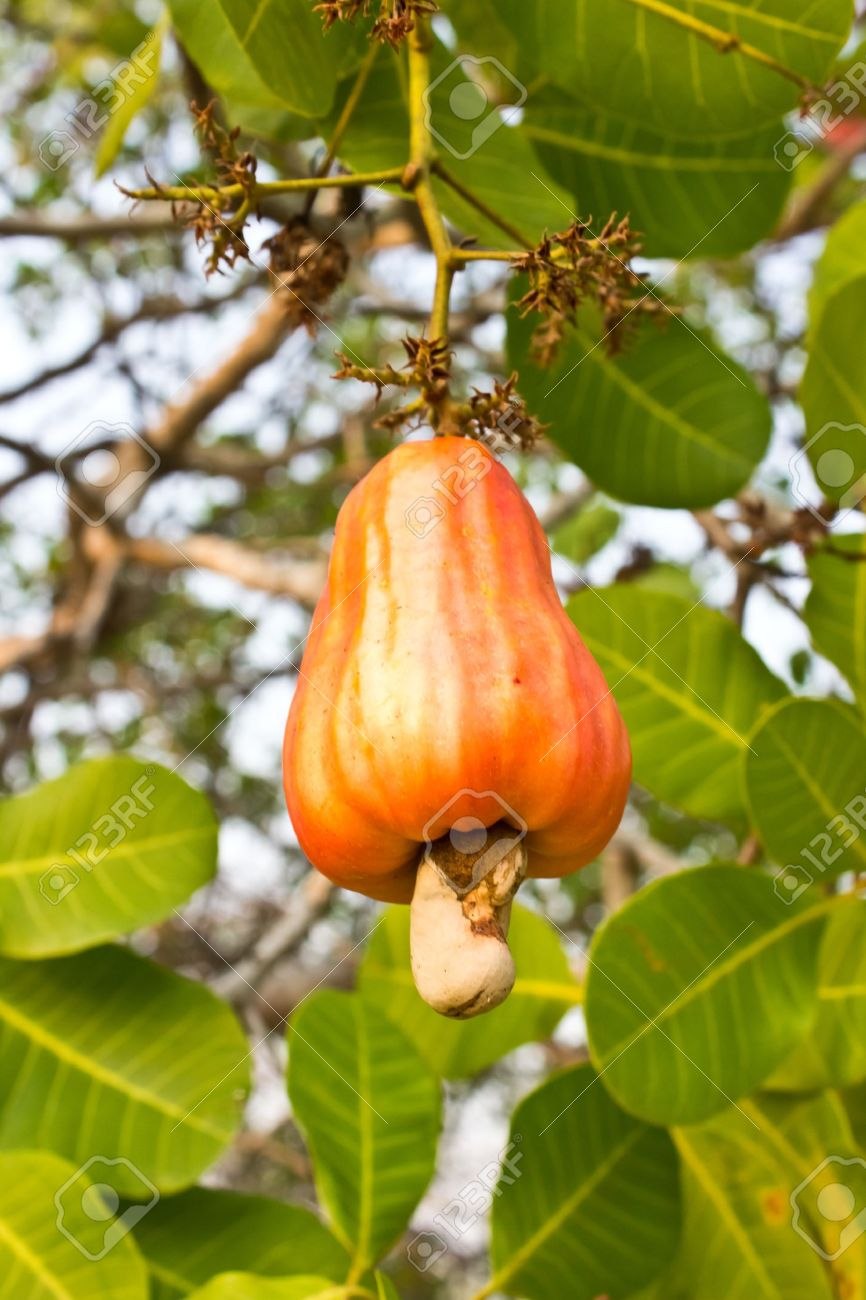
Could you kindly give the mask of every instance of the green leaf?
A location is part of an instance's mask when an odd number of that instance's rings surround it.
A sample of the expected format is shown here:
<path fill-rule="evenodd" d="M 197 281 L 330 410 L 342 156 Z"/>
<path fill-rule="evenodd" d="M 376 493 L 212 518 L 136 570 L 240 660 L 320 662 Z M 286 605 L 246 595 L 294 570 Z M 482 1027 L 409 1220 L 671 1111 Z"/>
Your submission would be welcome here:
<path fill-rule="evenodd" d="M 521 1102 L 512 1116 L 510 1156 L 505 1163 L 493 1207 L 491 1254 L 494 1274 L 484 1293 L 503 1291 L 536 1300 L 558 1299 L 589 1300 L 602 1295 L 623 1296 L 652 1279 L 673 1253 L 679 1230 L 679 1192 L 676 1159 L 670 1138 L 663 1130 L 646 1126 L 620 1110 L 605 1091 L 591 1067 L 584 1065 L 555 1075 Z"/>
<path fill-rule="evenodd" d="M 866 384 L 859 341 L 866 331 L 866 279 L 866 275 L 846 283 L 828 298 L 812 335 L 807 364 L 800 390 L 800 399 L 806 422 L 806 445 L 791 461 L 794 496 L 801 505 L 813 501 L 801 457 L 807 456 L 820 491 L 847 511 L 857 506 L 866 488 Z"/>
<path fill-rule="evenodd" d="M 839 1096 L 844 1108 L 858 1147 L 861 1152 L 866 1151 L 866 1080 L 859 1084 L 848 1088 L 840 1092 Z"/>
<path fill-rule="evenodd" d="M 260 1196 L 250 1196 L 222 1190 L 192 1188 L 173 1197 L 163 1197 L 136 1230 L 136 1237 L 153 1279 L 153 1300 L 178 1300 L 220 1273 L 255 1270 L 257 1275 L 280 1276 L 296 1272 L 327 1277 L 336 1282 L 344 1279 L 348 1271 L 348 1256 L 341 1246 L 309 1210 Z"/>
<path fill-rule="evenodd" d="M 642 250 L 650 257 L 726 256 L 749 249 L 776 225 L 792 176 L 778 165 L 772 150 L 781 133 L 780 123 L 729 139 L 682 139 L 609 117 L 554 91 L 530 96 L 523 128 L 548 172 L 570 192 L 575 211 L 604 220 L 612 211 L 628 212 L 632 228 L 640 233 Z"/>
<path fill-rule="evenodd" d="M 100 1203 L 87 1175 L 64 1160 L 43 1152 L 0 1153 L 0 1300 L 104 1300 L 148 1300 L 146 1270 L 125 1224 L 118 1220 L 108 1223 L 103 1214 L 87 1214 Z"/>
<path fill-rule="evenodd" d="M 156 88 L 159 74 L 163 38 L 168 25 L 168 13 L 165 11 L 145 39 L 133 52 L 129 59 L 123 60 L 114 73 L 111 93 L 118 101 L 115 106 L 109 105 L 110 117 L 100 137 L 95 160 L 95 175 L 100 177 L 113 163 L 119 152 L 129 126 L 150 100 Z"/>
<path fill-rule="evenodd" d="M 142 1190 L 142 1177 L 166 1192 L 191 1183 L 220 1153 L 236 1131 L 248 1082 L 248 1044 L 232 1012 L 206 989 L 120 947 L 108 947 L 37 964 L 0 959 L 0 1143 L 5 1148 L 40 1144 L 79 1162 L 102 1153 L 131 1162 L 117 1167 L 118 1185 L 123 1194 L 136 1199 Z"/>
<path fill-rule="evenodd" d="M 596 500 L 583 507 L 557 528 L 552 537 L 552 550 L 578 565 L 583 565 L 603 548 L 617 533 L 622 515 L 603 501 Z"/>
<path fill-rule="evenodd" d="M 846 677 L 862 706 L 866 707 L 866 534 L 860 533 L 844 536 L 834 535 L 825 545 L 816 547 L 806 559 L 812 586 L 804 607 L 803 616 L 816 649 L 834 663 Z"/>
<path fill-rule="evenodd" d="M 355 1276 L 374 1263 L 403 1231 L 434 1170 L 440 1115 L 439 1083 L 407 1037 L 378 1010 L 356 995 L 322 991 L 307 999 L 290 1020 L 289 1092 L 295 1116 L 305 1135 L 312 1154 L 319 1197 L 331 1217 L 335 1233 L 351 1253 Z"/>
<path fill-rule="evenodd" d="M 439 6 L 456 28 L 459 47 L 462 52 L 475 54 L 483 58 L 497 57 L 505 67 L 512 69 L 518 64 L 517 43 L 513 35 L 501 21 L 498 0 L 477 0 L 469 7 L 461 0 L 443 0 Z"/>
<path fill-rule="evenodd" d="M 671 595 L 623 584 L 607 588 L 588 589 L 569 600 L 567 610 L 605 674 L 630 731 L 635 778 L 658 797 L 698 817 L 739 820 L 745 815 L 740 774 L 749 732 L 762 711 L 784 694 L 784 689 L 732 623 L 720 613 Z"/>
<path fill-rule="evenodd" d="M 859 901 L 841 909 L 828 920 L 820 947 L 818 966 L 818 1012 L 804 1043 L 799 1045 L 771 1079 L 768 1086 L 785 1090 L 804 1091 L 826 1087 L 843 1087 L 866 1079 L 866 903 Z"/>
<path fill-rule="evenodd" d="M 701 602 L 703 592 L 693 577 L 689 568 L 671 563 L 652 563 L 645 571 L 637 573 L 630 581 L 633 586 L 665 595 L 673 595 L 686 600 L 693 606 Z"/>
<path fill-rule="evenodd" d="M 830 1251 L 833 1225 L 815 1210 L 818 1192 L 840 1175 L 818 1169 L 830 1151 L 844 1154 L 854 1146 L 841 1106 L 833 1098 L 821 1097 L 792 1101 L 760 1096 L 744 1102 L 739 1111 L 731 1110 L 706 1125 L 675 1131 L 674 1137 L 682 1159 L 685 1220 L 682 1245 L 671 1276 L 662 1280 L 665 1300 L 691 1300 L 697 1296 L 723 1295 L 726 1300 L 831 1300 L 838 1295 L 863 1295 L 863 1243 L 834 1261 L 832 1274 L 811 1243 Z M 796 1210 L 800 1234 L 791 1222 Z"/>
<path fill-rule="evenodd" d="M 818 879 L 835 877 L 847 870 L 863 871 L 866 864 L 866 745 L 862 718 L 852 708 L 834 700 L 785 699 L 765 717 L 750 739 L 751 749 L 745 760 L 746 790 L 753 823 L 769 856 L 784 866 L 787 874 L 779 873 L 778 889 L 796 895 Z"/>
<path fill-rule="evenodd" d="M 366 999 L 401 1028 L 434 1071 L 446 1078 L 470 1076 L 486 1069 L 523 1042 L 547 1040 L 566 1011 L 582 999 L 555 932 L 544 919 L 517 905 L 513 908 L 508 942 L 518 971 L 512 994 L 498 1007 L 476 1020 L 452 1021 L 431 1010 L 417 994 L 410 970 L 408 908 L 396 906 L 388 908 L 369 942 L 359 972 L 359 988 Z"/>
<path fill-rule="evenodd" d="M 851 281 L 866 276 L 866 200 L 852 205 L 831 227 L 822 254 L 815 267 L 814 277 L 809 296 L 810 327 L 815 327 L 827 302 L 836 291 Z"/>
<path fill-rule="evenodd" d="M 716 3 L 696 7 L 688 0 L 671 0 L 664 6 L 636 0 L 541 0 L 529 6 L 520 0 L 500 0 L 499 16 L 516 35 L 525 61 L 518 66 L 524 78 L 532 72 L 545 74 L 589 106 L 637 125 L 667 131 L 681 137 L 737 136 L 771 121 L 797 106 L 801 91 L 784 76 L 732 48 L 723 52 L 664 15 L 664 8 L 703 21 L 733 40 L 737 38 L 819 85 L 852 26 L 851 0 L 764 0 L 760 5 Z"/>
<path fill-rule="evenodd" d="M 657 321 L 644 322 L 627 341 L 624 351 L 615 357 L 608 355 L 599 327 L 589 328 L 589 317 L 569 332 L 550 369 L 540 369 L 531 358 L 531 336 L 538 316 L 520 318 L 513 310 L 508 317 L 508 363 L 520 372 L 520 390 L 534 414 L 551 426 L 549 436 L 602 490 L 622 500 L 655 506 L 697 508 L 735 494 L 746 482 L 767 448 L 771 424 L 769 404 L 750 378 L 731 358 L 724 356 L 709 337 L 678 319 L 668 318 L 663 329 Z"/>
<path fill-rule="evenodd" d="M 211 86 L 225 97 L 262 108 L 285 108 L 308 117 L 325 116 L 332 103 L 339 68 L 345 65 L 347 48 L 359 43 L 359 35 L 346 24 L 338 24 L 335 32 L 323 35 L 321 19 L 307 0 L 218 0 L 214 5 L 200 0 L 168 0 L 170 14 L 184 46 Z"/>
<path fill-rule="evenodd" d="M 768 876 L 733 866 L 713 865 L 658 879 L 636 894 L 596 932 L 591 946 L 586 988 L 586 1016 L 591 1058 L 613 1096 L 630 1112 L 655 1123 L 692 1123 L 716 1113 L 760 1084 L 806 1032 L 816 1007 L 817 984 L 816 963 L 822 921 L 832 900 L 820 899 L 811 907 L 795 902 L 790 911 L 781 903 Z"/>
<path fill-rule="evenodd" d="M 79 763 L 58 779 L 0 804 L 0 951 L 15 957 L 43 957 L 81 949 L 164 918 L 215 874 L 217 825 L 206 797 L 166 769 L 124 756 Z"/>
<path fill-rule="evenodd" d="M 282 142 L 309 140 L 312 130 L 310 120 L 300 115 L 277 109 L 264 108 L 254 104 L 246 104 L 235 98 L 231 102 L 231 121 L 245 132 L 265 140 Z"/>
<path fill-rule="evenodd" d="M 233 1272 L 215 1278 L 192 1295 L 190 1300 L 351 1300 L 358 1295 L 358 1287 L 337 1285 L 328 1278 L 302 1275 L 277 1279 L 264 1278 L 256 1274 Z"/>
<path fill-rule="evenodd" d="M 743 1102 L 743 1109 L 759 1128 L 762 1140 L 790 1170 L 786 1211 L 792 1211 L 792 1224 L 813 1242 L 829 1254 L 835 1254 L 846 1219 L 834 1221 L 821 1208 L 821 1190 L 849 1180 L 850 1165 L 846 1159 L 857 1155 L 857 1144 L 841 1096 L 835 1091 L 797 1098 L 760 1094 Z M 845 1251 L 833 1261 L 833 1279 L 839 1295 L 860 1296 L 866 1295 L 866 1239 L 854 1237 Z M 855 1209 L 859 1209 L 866 1191 L 865 1169 L 853 1172 L 859 1194 Z"/>

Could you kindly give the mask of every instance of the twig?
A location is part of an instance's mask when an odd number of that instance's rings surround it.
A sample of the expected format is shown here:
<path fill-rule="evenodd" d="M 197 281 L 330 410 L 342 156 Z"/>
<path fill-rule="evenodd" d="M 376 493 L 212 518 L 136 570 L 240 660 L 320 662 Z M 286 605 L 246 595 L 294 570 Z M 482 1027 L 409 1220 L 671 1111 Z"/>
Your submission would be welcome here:
<path fill-rule="evenodd" d="M 293 893 L 292 907 L 261 935 L 251 954 L 216 979 L 213 986 L 220 995 L 231 1001 L 243 998 L 253 989 L 257 988 L 261 981 L 276 964 L 293 953 L 306 936 L 313 922 L 321 916 L 329 905 L 335 888 L 331 882 L 316 872 L 310 872 L 302 886 Z"/>
<path fill-rule="evenodd" d="M 363 173 L 350 172 L 320 177 L 316 175 L 268 182 L 254 182 L 249 188 L 251 200 L 282 194 L 303 193 L 322 188 L 343 188 L 369 185 L 402 184 L 403 168 L 391 168 Z M 199 201 L 216 206 L 226 200 L 240 198 L 246 194 L 245 187 L 238 182 L 225 185 L 161 185 L 125 191 L 134 200 L 169 200 L 175 202 L 190 202 Z"/>
<path fill-rule="evenodd" d="M 234 540 L 211 534 L 193 534 L 176 543 L 153 537 L 124 539 L 122 547 L 125 558 L 163 570 L 186 568 L 204 569 L 227 576 L 249 588 L 291 598 L 306 608 L 311 608 L 318 599 L 325 581 L 327 567 L 325 558 L 300 559 L 256 551 Z"/>
<path fill-rule="evenodd" d="M 320 177 L 325 177 L 338 153 L 341 143 L 365 88 L 380 48 L 378 43 L 372 41 L 369 50 L 361 63 L 354 83 L 337 121 L 327 146 L 325 157 L 315 173 Z"/>
<path fill-rule="evenodd" d="M 273 357 L 296 323 L 284 293 L 279 292 L 269 296 L 254 319 L 252 327 L 231 354 L 214 370 L 197 381 L 183 399 L 167 407 L 161 418 L 148 432 L 147 439 L 158 454 L 167 454 L 177 449 L 193 435 L 200 425 L 229 395 L 237 390 L 252 371 Z"/>
<path fill-rule="evenodd" d="M 809 185 L 793 190 L 790 203 L 786 209 L 773 235 L 774 241 L 783 242 L 813 229 L 822 224 L 826 217 L 826 206 L 836 188 L 847 175 L 853 162 L 865 149 L 861 139 L 842 148 L 826 159 Z"/>
<path fill-rule="evenodd" d="M 458 194 L 477 211 L 504 233 L 523 249 L 531 249 L 532 243 L 523 233 L 502 217 L 448 171 L 438 159 L 433 166 L 434 174 Z"/>
<path fill-rule="evenodd" d="M 602 898 L 607 914 L 613 913 L 621 907 L 636 890 L 640 876 L 640 860 L 633 846 L 622 839 L 614 839 L 607 847 L 602 856 Z"/>
<path fill-rule="evenodd" d="M 75 243 L 119 237 L 139 238 L 145 234 L 174 232 L 178 229 L 169 203 L 149 209 L 147 213 L 105 217 L 88 214 L 74 218 L 53 220 L 38 212 L 23 212 L 15 216 L 0 219 L 0 237 L 36 237 L 55 238 L 70 243 Z"/>
<path fill-rule="evenodd" d="M 99 336 L 68 361 L 47 368 L 32 378 L 0 393 L 0 405 L 11 402 L 87 365 L 103 347 L 114 343 L 132 326 L 147 321 L 171 319 L 181 315 L 215 310 L 246 292 L 251 286 L 249 281 L 241 281 L 225 296 L 204 299 L 197 303 L 187 303 L 178 298 L 158 297 L 144 301 L 135 311 L 124 317 L 107 317 Z"/>

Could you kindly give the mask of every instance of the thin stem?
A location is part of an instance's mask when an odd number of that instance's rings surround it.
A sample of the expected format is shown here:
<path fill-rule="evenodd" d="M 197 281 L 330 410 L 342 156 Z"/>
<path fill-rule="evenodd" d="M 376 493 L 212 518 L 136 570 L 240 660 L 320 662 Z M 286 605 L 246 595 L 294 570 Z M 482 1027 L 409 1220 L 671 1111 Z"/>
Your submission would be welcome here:
<path fill-rule="evenodd" d="M 447 170 L 440 161 L 436 160 L 433 166 L 433 172 L 437 176 L 488 220 L 524 249 L 531 249 L 533 245 L 522 232 L 503 218 Z"/>
<path fill-rule="evenodd" d="M 304 192 L 321 188 L 330 188 L 385 184 L 401 184 L 404 170 L 398 167 L 374 172 L 360 173 L 345 173 L 323 177 L 318 176 L 293 178 L 267 182 L 255 182 L 251 189 L 254 197 L 285 193 Z M 246 192 L 249 187 L 236 183 L 224 186 L 163 186 L 129 191 L 130 197 L 140 200 L 184 200 L 197 199 L 214 204 L 223 199 L 236 197 Z"/>
<path fill-rule="evenodd" d="M 319 177 L 325 177 L 338 152 L 344 136 L 362 95 L 380 48 L 379 42 L 372 41 L 368 52 L 360 66 L 354 83 L 328 143 L 325 157 L 316 172 Z"/>
<path fill-rule="evenodd" d="M 453 277 L 453 270 L 449 262 L 443 263 L 437 261 L 437 273 L 429 326 L 431 339 L 447 339 L 449 326 L 450 294 Z"/>
<path fill-rule="evenodd" d="M 523 250 L 495 250 L 454 248 L 451 253 L 451 261 L 455 265 L 476 261 L 496 261 L 512 263 L 523 256 Z M 553 262 L 567 262 L 570 256 L 569 249 L 561 247 L 555 247 L 550 251 L 549 260 Z M 585 241 L 583 246 L 587 249 L 604 248 L 607 252 L 607 246 L 602 239 L 590 239 Z"/>
<path fill-rule="evenodd" d="M 430 81 L 429 53 L 433 43 L 428 20 L 419 17 L 409 39 L 409 54 L 410 176 L 419 211 L 436 260 L 436 281 L 429 327 L 431 339 L 447 338 L 450 293 L 453 271 L 450 259 L 451 243 L 431 184 L 431 169 L 434 157 L 432 137 L 427 123 L 427 105 L 426 94 Z"/>
<path fill-rule="evenodd" d="M 511 262 L 517 257 L 522 256 L 522 251 L 510 251 L 454 248 L 451 252 L 451 261 L 454 266 L 470 262 L 481 261 L 492 261 Z"/>
<path fill-rule="evenodd" d="M 804 92 L 813 91 L 817 89 L 807 78 L 786 66 L 759 48 L 743 41 L 738 35 L 707 23 L 662 0 L 626 0 L 630 4 L 653 13 L 685 29 L 695 36 L 709 43 L 720 53 L 736 52 L 760 64 L 796 85 Z"/>
<path fill-rule="evenodd" d="M 379 367 L 373 367 L 344 363 L 339 373 L 339 378 L 351 378 L 366 382 L 379 383 L 382 387 L 393 386 L 408 388 L 414 386 L 417 382 L 412 372 L 407 370 L 398 371 L 393 366 Z"/>

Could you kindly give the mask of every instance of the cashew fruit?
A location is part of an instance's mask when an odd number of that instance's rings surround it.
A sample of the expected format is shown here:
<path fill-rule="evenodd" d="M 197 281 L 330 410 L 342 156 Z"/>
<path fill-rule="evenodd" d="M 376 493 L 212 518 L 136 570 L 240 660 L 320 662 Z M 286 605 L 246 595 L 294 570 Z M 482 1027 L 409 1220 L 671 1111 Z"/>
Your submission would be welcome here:
<path fill-rule="evenodd" d="M 382 900 L 409 902 L 433 844 L 445 845 L 463 867 L 447 879 L 476 936 L 486 927 L 466 906 L 468 893 L 509 853 L 517 876 L 559 877 L 577 870 L 595 857 L 617 828 L 626 798 L 632 762 L 625 727 L 598 666 L 562 606 L 551 575 L 551 556 L 541 525 L 507 469 L 482 444 L 459 437 L 436 437 L 433 441 L 405 443 L 387 455 L 352 489 L 339 513 L 326 587 L 315 612 L 286 728 L 283 777 L 289 811 L 300 844 L 314 866 L 339 885 Z M 508 904 L 501 881 L 487 899 L 494 911 Z M 433 862 L 442 876 L 442 853 Z"/>

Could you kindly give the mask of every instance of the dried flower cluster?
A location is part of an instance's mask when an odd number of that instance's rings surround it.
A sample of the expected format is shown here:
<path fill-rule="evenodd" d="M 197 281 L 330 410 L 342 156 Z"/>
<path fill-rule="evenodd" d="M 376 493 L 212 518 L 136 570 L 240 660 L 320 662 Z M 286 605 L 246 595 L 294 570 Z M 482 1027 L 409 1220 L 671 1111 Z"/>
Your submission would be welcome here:
<path fill-rule="evenodd" d="M 344 280 L 349 266 L 349 255 L 343 242 L 334 235 L 321 239 L 313 233 L 302 217 L 295 217 L 263 245 L 270 255 L 270 271 L 275 283 L 285 295 L 288 308 L 312 335 L 320 321 L 320 315 L 316 309 L 326 302 Z"/>
<path fill-rule="evenodd" d="M 545 428 L 528 410 L 524 401 L 515 391 L 518 376 L 515 371 L 505 382 L 495 381 L 492 393 L 475 389 L 466 403 L 452 400 L 449 391 L 451 354 L 445 340 L 408 337 L 402 341 L 408 357 L 407 365 L 399 370 L 389 364 L 375 368 L 357 364 L 343 354 L 337 354 L 342 366 L 334 377 L 338 379 L 352 378 L 375 385 L 377 403 L 386 387 L 419 388 L 421 396 L 380 416 L 375 427 L 391 430 L 431 423 L 440 433 L 471 437 L 483 442 L 496 454 L 515 448 L 528 449 L 542 436 Z"/>
<path fill-rule="evenodd" d="M 492 394 L 475 389 L 467 405 L 458 409 L 466 412 L 465 422 L 460 431 L 478 439 L 496 453 L 514 449 L 528 450 L 532 448 L 547 428 L 529 411 L 523 398 L 515 391 L 518 375 L 514 371 L 505 382 L 495 381 Z"/>
<path fill-rule="evenodd" d="M 213 188 L 207 185 L 189 186 L 189 199 L 178 200 L 175 194 L 170 200 L 173 216 L 193 230 L 197 245 L 211 243 L 205 272 L 208 277 L 224 265 L 230 269 L 240 260 L 249 260 L 249 251 L 244 235 L 245 222 L 254 207 L 256 159 L 251 152 L 238 153 L 237 144 L 240 128 L 225 129 L 216 117 L 216 99 L 201 110 L 194 102 L 190 105 L 203 151 L 211 156 L 217 179 Z M 146 196 L 119 185 L 121 192 L 132 199 L 169 197 L 165 187 L 144 169 L 153 189 Z M 227 195 L 222 187 L 233 187 L 234 192 Z M 212 196 L 211 201 L 201 195 L 202 189 Z"/>
<path fill-rule="evenodd" d="M 514 269 L 529 276 L 530 288 L 517 304 L 523 316 L 534 310 L 544 317 L 533 335 L 533 352 L 540 365 L 550 364 L 563 337 L 567 325 L 574 322 L 578 308 L 585 301 L 594 301 L 602 312 L 605 338 L 609 351 L 615 352 L 622 346 L 622 324 L 635 313 L 656 314 L 662 304 L 645 290 L 641 278 L 631 267 L 631 259 L 641 250 L 627 218 L 618 220 L 614 212 L 597 235 L 592 232 L 589 221 L 576 221 L 565 231 L 544 238 L 537 247 L 513 260 Z"/>
<path fill-rule="evenodd" d="M 378 13 L 370 32 L 371 38 L 396 48 L 414 28 L 418 17 L 439 12 L 435 0 L 378 0 Z M 338 21 L 353 22 L 359 17 L 366 18 L 373 12 L 375 0 L 323 0 L 313 7 L 322 14 L 325 32 Z"/>
<path fill-rule="evenodd" d="M 427 420 L 438 426 L 442 408 L 448 402 L 451 354 L 445 340 L 409 336 L 401 341 L 408 358 L 404 367 L 398 370 L 390 363 L 377 367 L 356 364 L 345 354 L 337 353 L 341 366 L 333 377 L 337 379 L 354 379 L 373 384 L 376 389 L 376 403 L 386 387 L 418 388 L 422 396 L 381 416 L 375 423 L 375 427 L 393 430 L 407 424 L 414 418 L 417 425 Z"/>
<path fill-rule="evenodd" d="M 414 381 L 431 400 L 435 400 L 447 392 L 450 377 L 452 352 L 448 349 L 447 339 L 429 339 L 422 337 L 407 336 L 402 342 L 408 358 L 407 367 L 411 372 Z"/>
<path fill-rule="evenodd" d="M 218 270 L 222 264 L 231 269 L 239 259 L 249 260 L 249 251 L 244 236 L 245 221 L 252 207 L 257 159 L 247 151 L 239 153 L 236 146 L 240 128 L 225 129 L 215 116 L 216 100 L 212 100 L 204 109 L 192 104 L 195 126 L 203 151 L 211 157 L 219 186 L 239 185 L 242 190 L 227 210 L 222 203 L 222 212 L 201 202 L 186 222 L 194 232 L 197 245 L 210 242 L 210 251 L 206 268 L 207 276 Z"/>

